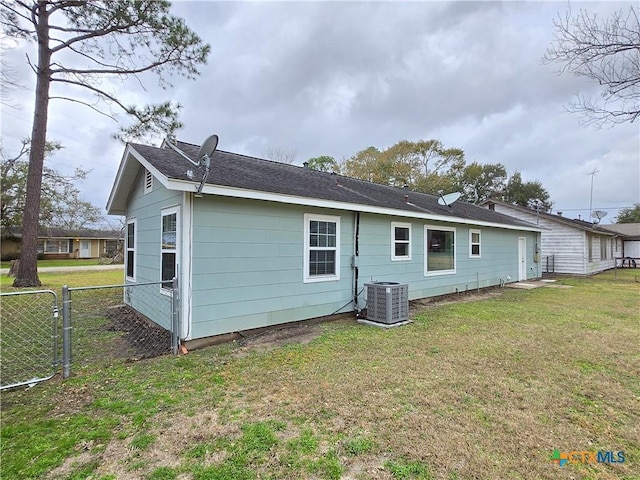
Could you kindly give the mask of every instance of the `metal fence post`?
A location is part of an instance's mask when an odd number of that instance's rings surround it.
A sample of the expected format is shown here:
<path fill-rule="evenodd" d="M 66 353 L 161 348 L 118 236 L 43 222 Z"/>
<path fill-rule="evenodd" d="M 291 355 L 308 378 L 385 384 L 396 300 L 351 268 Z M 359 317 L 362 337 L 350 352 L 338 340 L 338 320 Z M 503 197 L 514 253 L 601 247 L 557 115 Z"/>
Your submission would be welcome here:
<path fill-rule="evenodd" d="M 172 350 L 172 354 L 176 355 L 178 353 L 180 332 L 179 317 L 180 300 L 179 298 L 178 281 L 177 277 L 173 277 L 172 282 L 172 344 L 171 348 Z"/>
<path fill-rule="evenodd" d="M 62 290 L 62 300 L 63 322 L 63 330 L 62 334 L 63 340 L 63 378 L 67 379 L 70 375 L 71 353 L 71 330 L 70 307 L 71 302 L 69 289 L 67 285 L 63 285 Z"/>

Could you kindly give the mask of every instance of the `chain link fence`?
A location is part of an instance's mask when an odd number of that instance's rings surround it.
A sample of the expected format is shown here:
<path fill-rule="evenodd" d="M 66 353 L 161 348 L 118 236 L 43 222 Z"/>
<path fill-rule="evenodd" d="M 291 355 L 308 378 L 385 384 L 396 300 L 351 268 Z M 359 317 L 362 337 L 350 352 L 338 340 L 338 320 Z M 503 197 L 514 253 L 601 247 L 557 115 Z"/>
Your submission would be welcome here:
<path fill-rule="evenodd" d="M 72 369 L 77 372 L 116 361 L 132 361 L 179 352 L 179 303 L 177 283 L 175 279 L 167 282 L 159 282 L 71 288 L 63 287 L 61 303 L 54 291 L 46 290 L 0 293 L 0 389 L 29 385 L 51 378 L 62 369 L 63 378 L 69 377 Z M 57 314 L 60 305 L 62 315 Z"/>
<path fill-rule="evenodd" d="M 0 389 L 31 385 L 53 377 L 58 369 L 58 300 L 55 292 L 47 290 L 0 293 Z"/>
<path fill-rule="evenodd" d="M 63 290 L 63 316 L 70 319 L 69 325 L 65 320 L 63 327 L 63 345 L 70 345 L 69 350 L 63 349 L 63 374 L 66 378 L 70 373 L 70 363 L 73 363 L 74 369 L 81 370 L 98 363 L 110 362 L 117 359 L 138 360 L 177 352 L 178 344 L 178 290 L 174 281 L 105 286 L 69 288 Z"/>

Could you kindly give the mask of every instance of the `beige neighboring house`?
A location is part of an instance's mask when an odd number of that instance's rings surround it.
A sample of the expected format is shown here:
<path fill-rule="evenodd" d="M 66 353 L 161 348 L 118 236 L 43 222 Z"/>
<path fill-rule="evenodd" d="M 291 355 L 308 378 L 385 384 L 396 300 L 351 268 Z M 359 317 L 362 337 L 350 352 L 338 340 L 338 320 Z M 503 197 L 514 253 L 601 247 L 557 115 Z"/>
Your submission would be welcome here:
<path fill-rule="evenodd" d="M 621 224 L 613 224 L 601 225 L 602 229 L 607 230 L 616 234 L 615 244 L 616 258 L 619 259 L 618 265 L 621 265 L 623 259 L 632 259 L 634 262 L 625 261 L 624 266 L 635 263 L 636 267 L 640 267 L 640 223 L 623 223 Z"/>
<path fill-rule="evenodd" d="M 113 256 L 122 242 L 121 232 L 115 231 L 93 230 L 87 229 L 71 230 L 56 228 L 41 228 L 38 235 L 38 252 L 43 259 L 92 258 L 98 258 L 104 255 Z M 22 234 L 20 230 L 3 231 L 0 252 L 2 260 L 11 260 L 19 257 L 21 246 Z"/>
<path fill-rule="evenodd" d="M 577 219 L 570 219 L 560 215 L 541 212 L 525 207 L 491 199 L 480 203 L 482 207 L 534 224 L 542 228 L 541 239 L 539 250 L 539 259 L 544 273 L 584 275 L 589 275 L 614 268 L 616 264 L 615 258 L 619 253 L 616 249 L 616 234 L 596 224 Z"/>

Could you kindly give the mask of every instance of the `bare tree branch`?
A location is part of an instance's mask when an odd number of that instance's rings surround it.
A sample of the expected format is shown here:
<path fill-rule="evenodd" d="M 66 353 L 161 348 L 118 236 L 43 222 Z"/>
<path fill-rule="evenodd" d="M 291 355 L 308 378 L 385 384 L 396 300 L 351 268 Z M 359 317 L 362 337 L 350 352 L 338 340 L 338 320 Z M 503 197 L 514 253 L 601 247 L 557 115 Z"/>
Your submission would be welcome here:
<path fill-rule="evenodd" d="M 598 125 L 634 122 L 640 115 L 640 24 L 636 9 L 631 5 L 628 10 L 622 9 L 615 12 L 607 19 L 601 19 L 581 9 L 574 17 L 570 8 L 564 16 L 560 15 L 553 21 L 554 31 L 554 41 L 548 48 L 543 58 L 544 63 L 559 63 L 559 73 L 565 73 L 593 80 L 603 87 L 599 101 L 580 95 L 568 107 L 569 111 L 583 115 L 585 123 Z"/>
<path fill-rule="evenodd" d="M 50 96 L 49 99 L 52 100 L 56 99 L 68 101 L 73 103 L 77 103 L 86 106 L 100 114 L 109 118 L 117 122 L 117 118 L 102 111 L 96 107 L 86 102 L 76 99 L 68 97 L 60 96 Z"/>

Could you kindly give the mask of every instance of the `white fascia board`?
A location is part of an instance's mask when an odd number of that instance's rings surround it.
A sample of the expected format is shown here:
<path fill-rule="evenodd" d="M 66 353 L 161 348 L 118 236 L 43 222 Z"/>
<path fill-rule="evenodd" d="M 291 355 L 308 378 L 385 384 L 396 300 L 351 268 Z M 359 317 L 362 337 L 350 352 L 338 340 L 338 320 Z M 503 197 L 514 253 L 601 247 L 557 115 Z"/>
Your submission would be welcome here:
<path fill-rule="evenodd" d="M 125 181 L 125 173 L 132 168 L 132 158 L 152 173 L 152 175 L 158 179 L 162 185 L 168 188 L 168 178 L 148 162 L 140 153 L 136 151 L 134 147 L 129 144 L 127 144 L 117 172 L 116 176 L 106 207 L 108 214 L 121 215 L 125 214 L 125 208 L 116 208 L 114 204 L 120 193 L 121 188 L 130 189 L 135 179 L 130 177 Z M 125 196 L 129 197 L 129 191 L 127 191 Z"/>
<path fill-rule="evenodd" d="M 153 176 L 159 180 L 164 187 L 169 189 L 169 179 L 146 160 L 140 153 L 136 151 L 133 147 L 129 146 L 131 155 L 145 168 L 152 173 Z"/>
<path fill-rule="evenodd" d="M 112 214 L 113 202 L 114 202 L 118 188 L 120 186 L 127 161 L 125 160 L 128 158 L 130 147 L 131 146 L 127 145 L 124 152 L 120 162 L 112 188 L 107 202 L 106 209 L 108 214 Z M 113 212 L 113 214 L 122 214 L 122 212 L 118 210 L 119 211 Z"/>
<path fill-rule="evenodd" d="M 203 194 L 222 196 L 227 197 L 260 200 L 314 207 L 318 207 L 339 210 L 356 211 L 397 217 L 412 218 L 451 223 L 500 228 L 504 229 L 539 232 L 543 231 L 538 227 L 517 226 L 491 222 L 487 222 L 433 214 L 400 210 L 390 208 L 312 198 L 244 189 L 233 187 L 212 185 L 208 184 L 203 189 Z M 198 185 L 194 183 L 180 180 L 168 180 L 167 185 L 168 189 L 188 191 L 196 191 Z"/>

